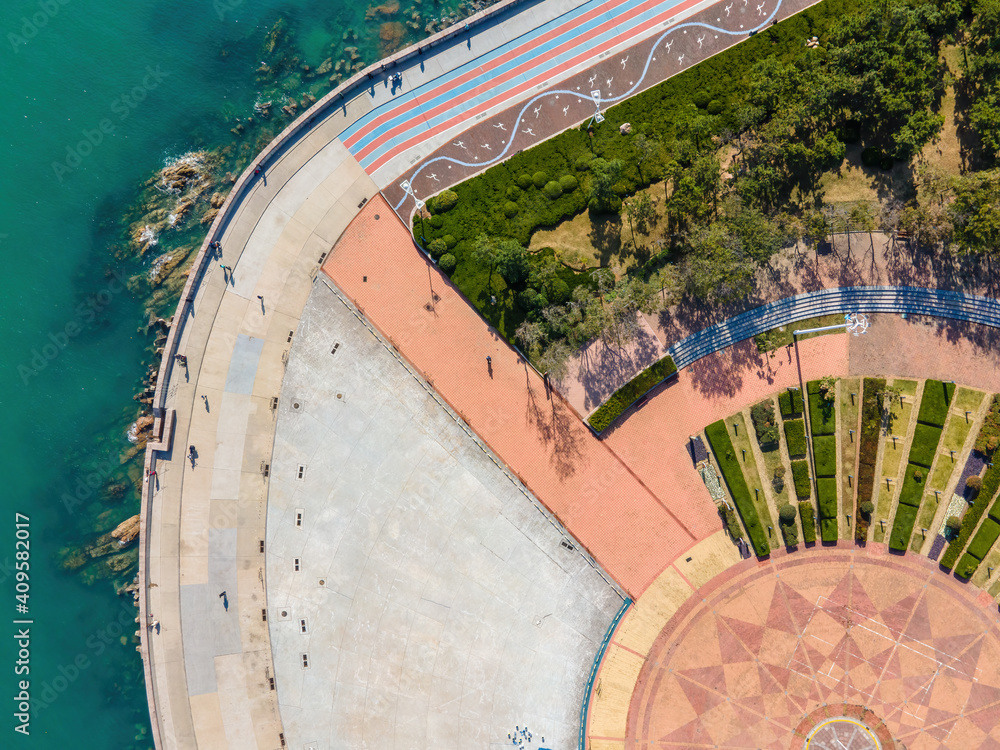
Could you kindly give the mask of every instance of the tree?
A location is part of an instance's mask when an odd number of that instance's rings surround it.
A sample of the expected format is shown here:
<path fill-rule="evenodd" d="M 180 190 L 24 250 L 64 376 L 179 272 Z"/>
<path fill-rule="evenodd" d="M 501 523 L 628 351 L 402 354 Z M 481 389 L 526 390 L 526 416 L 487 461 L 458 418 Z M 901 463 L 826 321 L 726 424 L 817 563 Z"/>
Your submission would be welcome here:
<path fill-rule="evenodd" d="M 687 286 L 694 295 L 710 301 L 730 302 L 750 294 L 758 264 L 748 255 L 739 239 L 724 222 L 714 222 L 698 230 L 691 240 L 686 265 L 686 276 Z"/>
<path fill-rule="evenodd" d="M 638 133 L 633 140 L 633 144 L 637 153 L 636 160 L 637 169 L 641 180 L 645 182 L 642 171 L 642 165 L 660 152 L 662 147 L 659 141 L 642 133 Z"/>
<path fill-rule="evenodd" d="M 1000 25 L 1000 2 L 996 0 L 980 0 L 975 6 L 975 17 L 968 29 L 968 43 L 963 62 L 964 73 L 962 84 L 968 90 L 972 103 L 969 113 L 969 124 L 979 138 L 986 156 L 995 161 L 1000 154 L 1000 36 L 996 33 Z"/>
<path fill-rule="evenodd" d="M 547 373 L 550 377 L 556 381 L 562 381 L 568 372 L 568 361 L 572 354 L 572 351 L 565 341 L 560 340 L 552 343 L 547 347 L 539 359 L 538 364 L 539 368 L 543 373 Z"/>
<path fill-rule="evenodd" d="M 870 500 L 863 500 L 859 505 L 859 509 L 861 513 L 864 517 L 869 518 L 874 511 L 874 503 Z"/>
<path fill-rule="evenodd" d="M 526 249 L 512 239 L 501 239 L 495 243 L 496 251 L 496 268 L 509 287 L 514 288 L 523 287 L 527 281 L 531 270 Z"/>
<path fill-rule="evenodd" d="M 541 325 L 537 323 L 526 320 L 516 329 L 515 338 L 530 359 L 536 361 L 540 354 L 540 347 L 545 338 L 545 333 Z"/>
<path fill-rule="evenodd" d="M 953 239 L 960 251 L 983 255 L 990 259 L 1000 248 L 1000 169 L 966 174 L 954 181 L 954 199 L 947 209 L 953 228 Z"/>
<path fill-rule="evenodd" d="M 492 274 L 496 268 L 498 260 L 498 251 L 493 241 L 484 234 L 480 234 L 474 242 L 472 252 L 473 261 L 478 265 L 488 270 L 488 274 L 487 289 L 491 288 L 492 284 Z"/>
<path fill-rule="evenodd" d="M 623 167 L 621 161 L 614 159 L 609 161 L 599 157 L 592 160 L 590 164 L 590 206 L 592 210 L 599 212 L 617 212 L 620 200 L 615 192 L 615 186 L 621 179 L 623 172 Z"/>

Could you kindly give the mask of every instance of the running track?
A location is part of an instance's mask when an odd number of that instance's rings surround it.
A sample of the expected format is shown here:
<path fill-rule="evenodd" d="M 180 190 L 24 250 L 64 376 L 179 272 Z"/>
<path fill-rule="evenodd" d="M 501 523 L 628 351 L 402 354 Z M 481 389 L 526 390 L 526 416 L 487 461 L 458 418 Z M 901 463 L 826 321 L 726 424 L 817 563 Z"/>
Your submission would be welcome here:
<path fill-rule="evenodd" d="M 339 137 L 370 175 L 391 159 L 426 140 L 469 122 L 504 103 L 522 98 L 527 91 L 598 59 L 603 53 L 625 44 L 645 40 L 657 26 L 666 26 L 679 14 L 707 4 L 696 0 L 605 0 L 593 0 L 441 76 L 372 110 L 347 128 Z M 772 22 L 783 0 L 754 1 L 753 11 L 742 20 L 758 22 L 756 26 L 731 30 L 699 22 L 677 24 L 666 30 L 653 46 L 638 77 L 622 95 L 605 97 L 584 95 L 599 107 L 601 103 L 613 103 L 630 97 L 646 83 L 652 57 L 659 43 L 678 30 L 695 27 L 733 36 L 743 36 Z M 474 165 L 481 169 L 505 158 L 512 142 L 492 159 Z M 539 99 L 561 93 L 579 96 L 579 92 L 549 90 L 528 102 L 525 109 Z M 734 0 L 720 10 L 720 15 L 742 0 Z M 471 166 L 453 159 L 454 163 Z"/>

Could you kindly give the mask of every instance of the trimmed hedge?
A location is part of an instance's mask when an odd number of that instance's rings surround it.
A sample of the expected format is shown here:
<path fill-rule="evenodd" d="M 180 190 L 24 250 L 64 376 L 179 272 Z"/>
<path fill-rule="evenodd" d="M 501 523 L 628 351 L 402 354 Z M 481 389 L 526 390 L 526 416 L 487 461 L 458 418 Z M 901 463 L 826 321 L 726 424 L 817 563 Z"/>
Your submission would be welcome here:
<path fill-rule="evenodd" d="M 666 378 L 675 373 L 677 369 L 671 357 L 668 355 L 644 370 L 614 393 L 588 418 L 588 422 L 597 432 L 601 432 L 611 425 L 615 419 L 630 407 L 633 403 Z"/>
<path fill-rule="evenodd" d="M 990 456 L 1000 445 L 1000 395 L 994 395 L 990 407 L 975 443 L 975 449 Z"/>
<path fill-rule="evenodd" d="M 819 391 L 819 381 L 811 381 L 807 384 L 810 426 L 813 436 L 832 435 L 836 433 L 836 413 L 835 402 L 826 400 Z"/>
<path fill-rule="evenodd" d="M 955 390 L 955 383 L 945 383 L 935 380 L 927 380 L 924 385 L 918 417 L 918 421 L 931 425 L 943 427 L 947 418 L 948 412 Z"/>
<path fill-rule="evenodd" d="M 915 507 L 919 507 L 924 494 L 928 477 L 927 476 L 927 469 L 913 464 L 908 464 L 905 472 L 903 484 L 899 497 L 899 503 Z M 919 470 L 923 476 L 922 480 L 917 480 L 915 474 Z"/>
<path fill-rule="evenodd" d="M 758 444 L 763 452 L 769 452 L 777 449 L 779 444 L 779 436 L 773 403 L 772 399 L 766 399 L 751 407 L 751 419 L 753 423 Z"/>
<path fill-rule="evenodd" d="M 836 476 L 837 461 L 837 453 L 836 436 L 818 436 L 813 439 L 813 446 L 815 465 L 815 469 L 817 477 L 832 477 Z"/>
<path fill-rule="evenodd" d="M 1000 534 L 1000 524 L 988 517 L 980 527 L 969 546 L 966 552 L 981 561 L 985 558 Z"/>
<path fill-rule="evenodd" d="M 799 388 L 782 392 L 779 396 L 779 406 L 781 414 L 783 418 L 790 418 L 802 414 L 802 396 Z"/>
<path fill-rule="evenodd" d="M 978 568 L 980 561 L 970 554 L 966 553 L 962 558 L 955 570 L 956 575 L 966 579 L 970 578 Z"/>
<path fill-rule="evenodd" d="M 805 542 L 812 543 L 816 541 L 816 532 L 815 513 L 811 502 L 799 502 L 799 511 L 803 529 L 803 537 Z"/>
<path fill-rule="evenodd" d="M 821 538 L 823 542 L 836 542 L 838 539 L 838 523 L 836 518 L 825 518 L 820 520 L 820 526 Z"/>
<path fill-rule="evenodd" d="M 835 478 L 821 478 L 817 480 L 817 496 L 820 519 L 831 518 L 836 518 L 838 513 L 837 482 Z"/>
<path fill-rule="evenodd" d="M 928 469 L 931 467 L 936 454 L 941 435 L 943 431 L 941 427 L 918 423 L 915 430 L 908 459 L 911 464 L 918 464 Z"/>
<path fill-rule="evenodd" d="M 1000 467 L 995 466 L 988 468 L 983 478 L 983 486 L 975 501 L 962 518 L 962 526 L 958 536 L 951 542 L 943 555 L 939 564 L 946 569 L 951 570 L 971 537 L 982 516 L 990 505 L 993 498 L 1000 486 Z"/>
<path fill-rule="evenodd" d="M 918 510 L 915 506 L 901 505 L 897 506 L 897 511 L 893 523 L 889 544 L 890 549 L 901 552 L 905 552 L 908 546 L 917 514 Z"/>
<path fill-rule="evenodd" d="M 790 457 L 805 456 L 807 452 L 808 448 L 805 435 L 805 428 L 803 419 L 791 419 L 784 422 L 784 430 L 788 451 Z"/>
<path fill-rule="evenodd" d="M 735 513 L 726 503 L 721 503 L 717 506 L 720 517 L 725 525 L 727 531 L 734 542 L 744 538 L 744 533 Z"/>
<path fill-rule="evenodd" d="M 810 484 L 808 463 L 804 460 L 796 460 L 791 462 L 793 481 L 797 498 L 801 499 L 810 497 Z"/>
<path fill-rule="evenodd" d="M 861 421 L 859 443 L 859 463 L 857 469 L 857 496 L 858 510 L 864 501 L 872 502 L 875 486 L 875 468 L 877 457 L 881 419 L 881 409 L 876 394 L 886 384 L 883 379 L 865 378 L 863 382 L 863 392 L 861 406 Z M 855 538 L 859 541 L 867 541 L 869 522 L 860 512 L 856 513 Z"/>
<path fill-rule="evenodd" d="M 755 552 L 759 557 L 769 554 L 770 550 L 766 534 L 762 527 L 739 463 L 724 421 L 720 420 L 705 428 L 705 434 L 716 457 L 721 472 L 736 506 Z"/>

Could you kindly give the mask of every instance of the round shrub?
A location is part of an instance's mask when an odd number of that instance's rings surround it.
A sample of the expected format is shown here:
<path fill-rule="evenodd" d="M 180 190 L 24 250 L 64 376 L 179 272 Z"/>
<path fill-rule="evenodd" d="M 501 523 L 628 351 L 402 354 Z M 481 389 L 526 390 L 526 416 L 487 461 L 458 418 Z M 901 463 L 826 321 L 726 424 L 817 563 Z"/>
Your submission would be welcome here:
<path fill-rule="evenodd" d="M 446 190 L 434 198 L 433 207 L 432 211 L 439 213 L 443 213 L 453 208 L 458 203 L 458 194 L 451 190 Z"/>
<path fill-rule="evenodd" d="M 914 478 L 917 482 L 921 482 L 923 479 L 923 473 L 920 469 L 916 469 L 913 474 Z"/>
<path fill-rule="evenodd" d="M 518 205 L 512 201 L 507 201 L 504 205 L 503 211 L 505 216 L 508 218 L 512 218 L 518 214 L 519 210 Z"/>
<path fill-rule="evenodd" d="M 790 504 L 784 504 L 779 510 L 779 518 L 782 524 L 787 524 L 794 523 L 797 513 L 795 507 Z"/>
<path fill-rule="evenodd" d="M 711 98 L 709 94 L 705 91 L 697 91 L 692 98 L 692 102 L 698 107 L 704 109 L 709 105 Z"/>
<path fill-rule="evenodd" d="M 957 516 L 953 515 L 948 517 L 945 524 L 947 528 L 953 532 L 959 532 L 962 524 L 961 519 Z"/>
<path fill-rule="evenodd" d="M 553 180 L 548 182 L 544 185 L 543 191 L 550 200 L 558 199 L 562 194 L 562 187 L 558 181 Z"/>
<path fill-rule="evenodd" d="M 723 103 L 719 100 L 711 100 L 707 106 L 707 110 L 708 114 L 713 115 L 719 115 L 724 111 L 725 107 Z"/>
<path fill-rule="evenodd" d="M 862 514 L 866 517 L 870 517 L 874 510 L 874 503 L 870 500 L 866 500 L 861 502 L 859 507 Z"/>
<path fill-rule="evenodd" d="M 439 259 L 449 250 L 446 241 L 442 238 L 434 238 L 428 245 L 428 250 L 434 259 Z"/>
<path fill-rule="evenodd" d="M 431 226 L 438 229 L 442 227 L 444 223 L 443 218 L 439 215 L 436 214 L 431 217 L 430 222 Z"/>
<path fill-rule="evenodd" d="M 450 253 L 447 253 L 442 256 L 438 262 L 439 267 L 441 271 L 450 276 L 454 271 L 457 265 L 457 261 L 454 255 Z"/>
<path fill-rule="evenodd" d="M 543 171 L 537 171 L 532 177 L 532 182 L 536 188 L 540 189 L 544 188 L 548 180 L 547 174 Z"/>
<path fill-rule="evenodd" d="M 588 152 L 584 152 L 575 160 L 575 169 L 578 171 L 586 171 L 590 168 L 590 164 L 592 160 L 592 154 Z"/>
<path fill-rule="evenodd" d="M 448 249 L 454 248 L 457 243 L 457 239 L 452 235 L 448 234 L 444 235 L 443 239 L 446 244 Z"/>
<path fill-rule="evenodd" d="M 505 193 L 505 197 L 509 200 L 513 201 L 517 201 L 523 193 L 517 185 L 512 185 L 506 189 Z"/>
<path fill-rule="evenodd" d="M 532 185 L 532 179 L 530 175 L 526 173 L 521 173 L 516 179 L 517 185 L 521 190 L 525 190 L 529 189 Z"/>
<path fill-rule="evenodd" d="M 544 297 L 538 293 L 535 289 L 527 288 L 517 293 L 516 297 L 518 305 L 526 311 L 530 311 L 538 309 L 543 305 L 539 304 L 544 301 Z"/>
<path fill-rule="evenodd" d="M 880 163 L 883 156 L 883 153 L 880 148 L 873 146 L 868 146 L 862 150 L 861 155 L 862 163 L 867 166 L 874 166 Z"/>
<path fill-rule="evenodd" d="M 570 289 L 568 284 L 564 280 L 556 278 L 551 284 L 549 290 L 552 301 L 558 304 L 566 303 L 570 296 Z"/>
<path fill-rule="evenodd" d="M 568 193 L 577 189 L 579 182 L 573 175 L 564 175 L 559 179 L 559 183 L 563 192 Z"/>
<path fill-rule="evenodd" d="M 978 495 L 982 487 L 982 477 L 978 476 L 970 476 L 966 481 L 966 487 L 970 496 L 974 497 Z"/>

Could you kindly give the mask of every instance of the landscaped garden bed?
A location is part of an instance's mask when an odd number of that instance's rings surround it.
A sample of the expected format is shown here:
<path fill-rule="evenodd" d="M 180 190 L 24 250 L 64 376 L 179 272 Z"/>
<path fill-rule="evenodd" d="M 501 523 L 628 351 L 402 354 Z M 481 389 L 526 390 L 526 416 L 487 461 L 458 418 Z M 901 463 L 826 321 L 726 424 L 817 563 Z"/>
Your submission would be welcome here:
<path fill-rule="evenodd" d="M 705 433 L 711 448 L 716 457 L 720 470 L 727 485 L 755 553 L 759 556 L 769 555 L 770 549 L 766 533 L 762 526 L 752 498 L 730 438 L 724 421 L 720 420 L 706 427 Z"/>
<path fill-rule="evenodd" d="M 666 356 L 644 370 L 616 391 L 597 409 L 588 417 L 588 424 L 599 433 L 606 429 L 635 402 L 667 378 L 675 374 L 677 369 L 671 357 Z"/>

